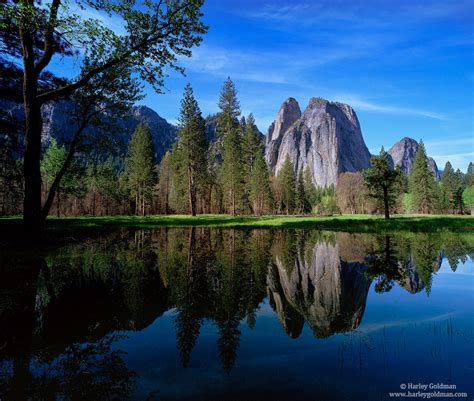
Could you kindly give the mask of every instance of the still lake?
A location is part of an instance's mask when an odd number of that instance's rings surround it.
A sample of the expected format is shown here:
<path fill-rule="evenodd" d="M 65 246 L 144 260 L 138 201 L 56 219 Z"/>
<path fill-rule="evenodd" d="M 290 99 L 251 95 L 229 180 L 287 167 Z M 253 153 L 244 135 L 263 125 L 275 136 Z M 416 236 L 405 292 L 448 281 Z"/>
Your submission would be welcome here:
<path fill-rule="evenodd" d="M 358 234 L 309 230 L 248 230 L 191 228 L 147 230 L 123 230 L 109 235 L 45 250 L 0 249 L 0 400 L 10 400 L 317 400 L 390 400 L 390 394 L 411 383 L 456 385 L 456 390 L 431 389 L 426 391 L 467 392 L 469 401 L 474 397 L 474 235 L 463 233 L 412 233 L 388 235 Z"/>

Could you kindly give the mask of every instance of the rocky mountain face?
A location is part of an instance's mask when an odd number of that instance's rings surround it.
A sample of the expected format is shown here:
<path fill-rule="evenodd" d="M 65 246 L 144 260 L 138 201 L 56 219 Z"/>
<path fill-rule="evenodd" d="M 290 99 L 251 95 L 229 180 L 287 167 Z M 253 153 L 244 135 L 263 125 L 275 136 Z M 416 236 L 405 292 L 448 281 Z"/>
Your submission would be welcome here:
<path fill-rule="evenodd" d="M 388 152 L 390 156 L 394 167 L 399 165 L 404 173 L 408 176 L 410 174 L 419 145 L 417 141 L 409 137 L 405 137 L 391 147 Z M 438 180 L 440 179 L 440 173 L 438 169 L 435 160 L 429 156 L 429 162 L 431 170 L 435 178 Z"/>
<path fill-rule="evenodd" d="M 105 113 L 100 116 L 98 124 L 91 124 L 84 133 L 88 143 L 94 143 L 101 146 L 93 147 L 97 149 L 103 148 L 100 152 L 114 154 L 125 154 L 131 137 L 138 124 L 143 123 L 150 128 L 155 150 L 156 161 L 160 161 L 165 152 L 171 148 L 172 144 L 176 141 L 177 127 L 169 123 L 150 108 L 145 106 L 133 106 L 126 115 L 119 119 L 112 118 Z M 53 138 L 61 144 L 71 139 L 76 129 L 76 124 L 71 117 L 74 110 L 74 103 L 69 101 L 58 102 L 45 104 L 42 109 L 43 123 L 43 146 L 48 146 Z M 18 131 L 18 147 L 21 151 L 23 139 L 24 113 L 22 103 L 5 102 L 1 104 L 8 107 L 8 115 L 15 120 Z"/>
<path fill-rule="evenodd" d="M 370 163 L 370 154 L 363 139 L 358 119 L 353 109 L 348 105 L 313 97 L 302 114 L 296 99 L 289 98 L 282 105 L 274 121 L 269 128 L 266 141 L 265 157 L 271 170 L 277 175 L 288 155 L 294 165 L 297 173 L 309 167 L 315 185 L 323 187 L 337 183 L 338 175 L 343 172 L 352 171 L 359 171 L 369 167 Z"/>

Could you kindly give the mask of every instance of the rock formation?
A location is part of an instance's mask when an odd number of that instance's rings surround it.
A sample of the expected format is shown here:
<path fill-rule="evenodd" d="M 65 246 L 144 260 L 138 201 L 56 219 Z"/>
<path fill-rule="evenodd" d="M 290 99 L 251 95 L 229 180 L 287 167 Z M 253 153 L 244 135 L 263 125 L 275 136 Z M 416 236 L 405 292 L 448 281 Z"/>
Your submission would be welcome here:
<path fill-rule="evenodd" d="M 317 98 L 312 98 L 302 116 L 296 99 L 289 98 L 282 105 L 268 131 L 265 154 L 268 165 L 275 174 L 279 172 L 288 154 L 298 173 L 309 167 L 315 185 L 323 187 L 337 183 L 338 174 L 348 171 L 360 171 L 370 166 L 370 154 L 364 142 L 357 117 L 353 109 L 349 105 Z"/>
<path fill-rule="evenodd" d="M 417 141 L 409 137 L 405 137 L 396 143 L 389 149 L 388 153 L 390 156 L 394 167 L 400 164 L 402 171 L 408 176 L 412 169 L 416 153 L 419 145 Z M 429 162 L 431 170 L 436 179 L 439 180 L 440 176 L 436 163 L 433 158 L 429 157 Z"/>

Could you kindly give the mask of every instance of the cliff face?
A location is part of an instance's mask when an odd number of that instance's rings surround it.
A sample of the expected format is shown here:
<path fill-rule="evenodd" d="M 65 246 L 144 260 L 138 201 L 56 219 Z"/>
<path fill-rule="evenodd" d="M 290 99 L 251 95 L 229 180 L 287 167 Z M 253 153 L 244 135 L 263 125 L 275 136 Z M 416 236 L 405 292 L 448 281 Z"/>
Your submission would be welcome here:
<path fill-rule="evenodd" d="M 348 171 L 359 171 L 369 167 L 370 163 L 370 154 L 364 142 L 357 117 L 353 109 L 348 105 L 336 102 L 331 102 L 317 98 L 312 99 L 301 116 L 299 106 L 295 99 L 289 98 L 283 104 L 268 131 L 265 154 L 267 162 L 271 170 L 277 175 L 288 155 L 298 173 L 309 167 L 315 185 L 322 187 L 337 183 L 338 174 Z"/>
<path fill-rule="evenodd" d="M 405 137 L 391 147 L 387 153 L 389 154 L 392 160 L 394 167 L 399 165 L 404 173 L 408 176 L 412 169 L 417 150 L 418 150 L 419 144 L 416 140 L 408 137 Z M 436 163 L 433 158 L 429 157 L 429 162 L 431 170 L 435 178 L 438 180 L 440 179 L 440 174 L 437 167 Z"/>
<path fill-rule="evenodd" d="M 96 124 L 91 124 L 83 134 L 87 143 L 107 144 L 107 150 L 111 153 L 125 154 L 132 135 L 138 124 L 143 123 L 150 128 L 155 150 L 155 157 L 158 162 L 165 152 L 171 148 L 172 144 L 176 141 L 177 129 L 174 125 L 170 124 L 149 107 L 143 106 L 134 106 L 121 118 L 113 119 L 105 113 L 101 114 Z M 43 133 L 42 140 L 43 146 L 48 146 L 53 138 L 61 144 L 70 140 L 78 126 L 72 117 L 75 107 L 73 102 L 69 101 L 58 102 L 45 104 L 42 108 L 43 126 Z M 23 138 L 24 112 L 21 103 L 10 104 L 9 114 L 14 114 L 17 123 L 18 141 L 19 147 L 22 148 Z M 100 146 L 97 146 L 96 151 L 100 152 Z"/>

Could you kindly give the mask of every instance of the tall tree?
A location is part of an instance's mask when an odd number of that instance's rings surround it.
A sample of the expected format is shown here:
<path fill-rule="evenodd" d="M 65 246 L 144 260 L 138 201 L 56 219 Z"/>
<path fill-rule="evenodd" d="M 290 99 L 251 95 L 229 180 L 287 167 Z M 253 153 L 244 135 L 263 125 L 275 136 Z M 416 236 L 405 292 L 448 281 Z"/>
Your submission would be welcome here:
<path fill-rule="evenodd" d="M 23 60 L 23 99 L 26 119 L 25 130 L 24 176 L 25 182 L 24 221 L 29 229 L 36 231 L 42 227 L 40 162 L 41 154 L 42 125 L 41 106 L 46 103 L 70 96 L 76 91 L 92 84 L 94 78 L 106 74 L 111 69 L 119 66 L 129 73 L 138 75 L 158 91 L 162 86 L 165 67 L 170 67 L 183 71 L 177 64 L 177 56 L 190 56 L 192 47 L 200 43 L 207 27 L 200 22 L 203 0 L 178 0 L 138 3 L 132 0 L 88 2 L 87 6 L 95 12 L 104 13 L 124 21 L 121 25 L 125 30 L 125 34 L 115 32 L 98 19 L 84 19 L 74 9 L 84 7 L 77 1 L 71 6 L 65 0 L 53 0 L 47 7 L 31 0 L 6 0 L 0 4 L 2 38 L 7 37 L 10 49 L 17 49 L 16 55 Z M 56 54 L 72 55 L 80 50 L 80 73 L 64 84 L 42 91 L 40 81 L 42 75 Z"/>
<path fill-rule="evenodd" d="M 305 187 L 304 176 L 303 172 L 300 172 L 297 179 L 295 195 L 295 208 L 298 213 L 307 213 L 311 211 L 311 205 L 308 198 Z"/>
<path fill-rule="evenodd" d="M 178 147 L 182 156 L 182 164 L 187 184 L 187 192 L 189 212 L 192 216 L 196 215 L 196 209 L 197 193 L 199 188 L 203 189 L 207 167 L 206 151 L 207 149 L 204 119 L 202 118 L 201 111 L 195 98 L 190 84 L 187 84 L 185 90 L 183 99 L 181 103 L 180 118 L 180 127 L 178 133 Z"/>
<path fill-rule="evenodd" d="M 269 210 L 272 204 L 272 193 L 270 185 L 270 180 L 268 168 L 261 150 L 256 153 L 250 179 L 250 191 L 249 196 L 254 214 L 261 215 L 265 210 Z"/>
<path fill-rule="evenodd" d="M 312 177 L 311 171 L 309 167 L 306 167 L 303 172 L 304 188 L 307 197 L 312 209 L 317 204 L 319 200 L 318 192 L 313 182 Z"/>
<path fill-rule="evenodd" d="M 237 91 L 232 80 L 228 77 L 224 82 L 220 95 L 218 105 L 221 111 L 218 114 L 217 134 L 221 137 L 225 137 L 229 133 L 234 130 L 239 128 L 238 118 L 240 115 L 240 104 L 237 98 Z"/>
<path fill-rule="evenodd" d="M 263 146 L 262 141 L 259 135 L 258 129 L 255 124 L 254 114 L 250 113 L 246 120 L 243 141 L 242 146 L 244 165 L 245 170 L 246 168 L 246 176 L 249 177 L 251 176 L 253 167 L 256 160 L 258 156 L 263 150 Z"/>
<path fill-rule="evenodd" d="M 288 154 L 285 159 L 284 163 L 278 175 L 278 179 L 280 180 L 282 187 L 282 201 L 286 210 L 287 215 L 294 211 L 295 203 L 295 196 L 296 182 L 294 168 L 293 164 L 290 159 Z"/>
<path fill-rule="evenodd" d="M 458 213 L 463 214 L 464 210 L 463 197 L 463 192 L 466 187 L 464 183 L 464 178 L 462 172 L 458 169 L 457 169 L 454 175 L 455 179 L 454 198 L 454 206 L 458 212 Z"/>
<path fill-rule="evenodd" d="M 441 179 L 442 192 L 443 198 L 447 199 L 449 204 L 448 206 L 454 214 L 455 204 L 456 180 L 455 172 L 449 160 L 445 165 Z"/>
<path fill-rule="evenodd" d="M 218 116 L 218 133 L 223 144 L 222 149 L 222 165 L 220 171 L 220 179 L 224 197 L 224 203 L 227 211 L 234 215 L 242 209 L 242 205 L 244 198 L 244 174 L 242 168 L 242 137 L 240 127 L 237 118 L 240 114 L 240 106 L 238 101 L 236 88 L 229 77 L 224 83 L 220 96 L 219 103 L 220 112 Z"/>
<path fill-rule="evenodd" d="M 433 211 L 435 206 L 436 190 L 436 182 L 431 170 L 423 142 L 421 140 L 420 142 L 409 178 L 409 191 L 411 195 L 414 211 L 421 213 L 429 213 Z"/>
<path fill-rule="evenodd" d="M 399 191 L 399 185 L 401 177 L 400 169 L 392 170 L 389 163 L 388 156 L 383 147 L 382 148 L 380 154 L 371 158 L 371 167 L 365 171 L 364 176 L 366 185 L 370 196 L 383 203 L 384 214 L 386 219 L 390 219 L 390 209 L 394 204 Z"/>
<path fill-rule="evenodd" d="M 170 202 L 171 180 L 171 154 L 168 150 L 163 157 L 159 166 L 158 174 L 159 178 L 158 191 L 158 195 L 161 206 L 160 210 L 166 214 L 170 214 Z"/>
<path fill-rule="evenodd" d="M 146 211 L 146 206 L 152 197 L 152 193 L 155 182 L 155 174 L 154 149 L 150 129 L 146 126 L 140 123 L 137 127 L 131 139 L 129 146 L 125 169 L 125 173 L 131 194 L 134 199 L 135 209 L 135 214 L 144 216 Z"/>

